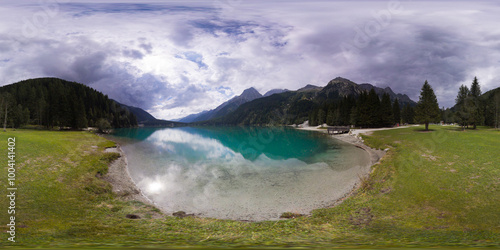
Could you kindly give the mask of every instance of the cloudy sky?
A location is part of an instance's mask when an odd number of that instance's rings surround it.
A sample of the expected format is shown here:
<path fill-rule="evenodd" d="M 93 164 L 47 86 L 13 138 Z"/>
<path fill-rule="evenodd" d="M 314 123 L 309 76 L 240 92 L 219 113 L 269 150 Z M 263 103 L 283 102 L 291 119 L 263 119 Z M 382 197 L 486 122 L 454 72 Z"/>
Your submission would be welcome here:
<path fill-rule="evenodd" d="M 362 1 L 224 0 L 189 1 L 39 0 L 2 1 L 0 8 L 0 84 L 4 85 L 30 78 L 50 76 L 83 83 L 105 93 L 117 101 L 146 109 L 158 118 L 173 119 L 212 108 L 252 86 L 262 93 L 275 88 L 297 89 L 308 84 L 325 86 L 330 79 L 341 76 L 358 83 L 368 82 L 380 87 L 391 87 L 394 91 L 407 94 L 414 100 L 418 100 L 419 91 L 426 78 L 433 87 L 441 106 L 452 107 L 460 84 L 470 84 L 476 75 L 479 79 L 483 92 L 500 86 L 500 34 L 499 23 L 500 3 L 496 1 L 418 1 L 402 0 Z"/>

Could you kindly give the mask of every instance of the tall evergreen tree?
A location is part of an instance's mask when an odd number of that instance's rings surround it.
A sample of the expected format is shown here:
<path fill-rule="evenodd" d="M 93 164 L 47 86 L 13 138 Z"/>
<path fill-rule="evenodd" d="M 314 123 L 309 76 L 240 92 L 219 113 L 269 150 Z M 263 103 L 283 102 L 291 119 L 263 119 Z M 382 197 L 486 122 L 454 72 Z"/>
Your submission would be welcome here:
<path fill-rule="evenodd" d="M 470 113 L 470 109 L 468 105 L 466 105 L 467 100 L 470 96 L 470 92 L 467 86 L 461 85 L 456 100 L 456 109 L 457 107 L 456 116 L 456 120 L 462 127 L 464 130 L 466 125 L 467 126 L 469 121 Z"/>
<path fill-rule="evenodd" d="M 359 96 L 356 105 L 356 111 L 354 116 L 353 117 L 355 120 L 355 125 L 357 126 L 366 127 L 364 126 L 369 126 L 370 114 L 370 110 L 368 102 L 368 93 L 364 92 L 362 92 Z"/>
<path fill-rule="evenodd" d="M 333 125 L 334 121 L 334 114 L 336 110 L 335 106 L 334 105 L 330 105 L 328 109 L 326 117 L 326 121 L 327 125 Z"/>
<path fill-rule="evenodd" d="M 470 90 L 470 95 L 476 98 L 477 98 L 481 95 L 481 91 L 479 83 L 477 78 L 476 76 L 473 80 Z"/>
<path fill-rule="evenodd" d="M 317 109 L 313 111 L 309 114 L 309 126 L 317 126 L 318 116 L 318 109 Z"/>
<path fill-rule="evenodd" d="M 449 108 L 448 108 L 443 111 L 444 115 L 443 113 L 444 119 L 443 117 L 444 121 L 443 119 L 444 122 L 449 124 L 450 123 L 454 123 L 456 122 L 455 117 L 455 113 Z"/>
<path fill-rule="evenodd" d="M 4 119 L 3 120 L 3 130 L 5 133 L 6 129 L 8 120 L 7 121 L 9 112 L 11 106 L 13 106 L 13 96 L 9 93 L 3 93 L 0 97 L 0 115 L 0 120 Z"/>
<path fill-rule="evenodd" d="M 415 112 L 415 118 L 417 122 L 425 124 L 425 130 L 428 131 L 429 123 L 434 122 L 438 122 L 440 118 L 440 111 L 437 99 L 432 88 L 426 80 L 422 88 Z"/>
<path fill-rule="evenodd" d="M 401 123 L 401 110 L 399 102 L 400 101 L 396 98 L 393 103 L 392 110 L 393 108 L 393 115 L 394 121 L 393 119 L 394 124 L 398 124 Z"/>
<path fill-rule="evenodd" d="M 367 102 L 369 118 L 367 122 L 367 125 L 371 127 L 377 127 L 381 126 L 381 119 L 380 100 L 374 89 L 372 88 L 369 93 Z"/>
<path fill-rule="evenodd" d="M 415 114 L 414 108 L 412 107 L 408 104 L 406 104 L 403 109 L 402 112 L 401 116 L 403 124 L 414 124 L 415 120 L 414 118 Z"/>
<path fill-rule="evenodd" d="M 338 125 L 351 125 L 350 120 L 352 109 L 355 105 L 355 99 L 351 96 L 346 96 L 348 97 L 344 97 L 339 106 L 340 116 L 340 124 Z"/>
<path fill-rule="evenodd" d="M 357 109 L 355 106 L 351 108 L 351 114 L 350 112 L 349 123 L 347 124 L 352 125 L 356 125 L 357 123 L 358 117 L 357 119 L 358 115 Z"/>
<path fill-rule="evenodd" d="M 384 93 L 382 97 L 381 103 L 380 106 L 380 126 L 385 127 L 387 127 L 393 125 L 394 119 L 393 113 L 393 109 L 389 94 L 385 93 Z"/>
<path fill-rule="evenodd" d="M 325 123 L 326 117 L 326 113 L 321 107 L 318 111 L 318 125 L 323 125 Z"/>
<path fill-rule="evenodd" d="M 468 102 L 470 107 L 470 115 L 469 119 L 472 124 L 474 129 L 476 129 L 477 125 L 481 125 L 482 124 L 484 120 L 484 116 L 482 107 L 481 102 L 479 99 L 481 92 L 479 83 L 477 77 L 475 77 L 472 83 L 470 91 L 470 96 L 471 100 Z"/>

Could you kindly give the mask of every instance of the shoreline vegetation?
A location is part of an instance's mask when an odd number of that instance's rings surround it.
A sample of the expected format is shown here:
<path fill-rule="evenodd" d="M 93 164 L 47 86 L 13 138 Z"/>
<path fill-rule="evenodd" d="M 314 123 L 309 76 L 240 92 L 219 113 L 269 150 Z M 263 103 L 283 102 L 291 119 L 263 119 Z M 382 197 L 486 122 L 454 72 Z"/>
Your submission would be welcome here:
<path fill-rule="evenodd" d="M 13 244 L 2 242 L 4 246 L 53 248 L 126 247 L 274 247 L 356 248 L 377 247 L 500 247 L 499 183 L 498 154 L 500 147 L 498 130 L 484 127 L 462 131 L 460 127 L 430 125 L 430 133 L 421 126 L 377 131 L 355 130 L 356 136 L 363 131 L 362 139 L 367 146 L 374 149 L 389 149 L 379 163 L 373 166 L 370 176 L 346 199 L 338 206 L 313 210 L 312 215 L 277 221 L 248 222 L 184 216 L 166 216 L 151 204 L 132 200 L 133 194 L 140 195 L 137 189 L 114 188 L 122 192 L 112 193 L 113 188 L 105 179 L 106 173 L 115 171 L 109 164 L 118 158 L 119 148 L 106 153 L 106 148 L 117 147 L 115 143 L 91 133 L 71 131 L 10 130 L 0 134 L 0 140 L 5 141 L 10 137 L 17 137 L 17 182 L 23 187 L 16 203 L 22 213 L 17 217 L 16 228 L 19 241 Z M 0 205 L 5 208 L 6 200 L 0 199 Z M 6 161 L 6 155 L 1 155 L 0 160 Z M 334 138 L 351 138 L 347 135 Z M 7 226 L 0 226 L 3 231 Z M 5 188 L 3 181 L 0 187 Z"/>

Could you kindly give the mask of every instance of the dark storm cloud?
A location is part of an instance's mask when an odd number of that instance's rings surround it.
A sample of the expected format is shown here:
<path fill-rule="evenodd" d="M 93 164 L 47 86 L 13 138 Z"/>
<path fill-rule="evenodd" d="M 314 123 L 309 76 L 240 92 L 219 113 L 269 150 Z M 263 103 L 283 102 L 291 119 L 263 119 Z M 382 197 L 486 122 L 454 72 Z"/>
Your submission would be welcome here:
<path fill-rule="evenodd" d="M 146 109 L 152 108 L 157 102 L 157 101 L 177 93 L 173 88 L 169 86 L 169 83 L 150 74 L 145 74 L 139 77 L 130 74 L 127 69 L 121 68 L 116 66 L 109 70 L 113 73 L 109 77 L 100 80 L 88 85 L 104 93 L 108 94 L 110 98 L 117 100 L 118 102 Z"/>
<path fill-rule="evenodd" d="M 104 52 L 96 52 L 89 55 L 78 57 L 76 58 L 69 68 L 72 72 L 78 82 L 87 83 L 91 83 L 100 80 L 109 76 L 110 72 L 107 71 L 107 67 L 105 63 L 107 56 Z"/>
<path fill-rule="evenodd" d="M 158 78 L 151 74 L 145 74 L 138 78 L 128 73 L 127 69 L 119 68 L 114 68 L 112 76 L 89 85 L 94 88 L 105 93 L 108 93 L 109 97 L 119 102 L 149 110 L 168 109 L 179 107 L 187 107 L 193 104 L 207 102 L 211 101 L 205 89 L 190 83 L 188 78 L 184 77 L 184 87 L 180 88 L 174 86 L 167 81 Z"/>
<path fill-rule="evenodd" d="M 142 43 L 138 46 L 141 48 L 147 53 L 149 54 L 152 53 L 152 49 L 153 49 L 152 45 L 149 43 Z"/>
<path fill-rule="evenodd" d="M 26 49 L 43 51 L 41 53 L 27 56 L 33 56 L 32 60 L 34 61 L 44 75 L 48 76 L 57 77 L 86 84 L 95 82 L 110 76 L 108 60 L 110 56 L 114 54 L 113 50 L 85 38 L 79 38 L 69 41 L 61 41 L 47 40 L 38 42 L 34 45 L 30 44 Z"/>
<path fill-rule="evenodd" d="M 133 50 L 124 50 L 123 53 L 124 56 L 127 57 L 135 59 L 142 59 L 144 56 L 140 51 L 132 49 Z"/>

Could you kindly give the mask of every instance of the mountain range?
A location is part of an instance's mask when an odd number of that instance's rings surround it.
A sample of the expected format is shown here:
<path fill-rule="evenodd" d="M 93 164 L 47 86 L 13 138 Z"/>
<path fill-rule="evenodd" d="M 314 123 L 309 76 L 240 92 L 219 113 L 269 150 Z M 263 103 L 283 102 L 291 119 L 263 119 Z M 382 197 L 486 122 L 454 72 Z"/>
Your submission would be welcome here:
<path fill-rule="evenodd" d="M 393 102 L 396 98 L 402 106 L 407 105 L 414 106 L 417 104 L 406 95 L 394 93 L 391 88 L 380 88 L 367 83 L 362 84 L 358 84 L 341 77 L 337 77 L 329 82 L 325 87 L 314 86 L 309 84 L 304 87 L 294 91 L 283 89 L 274 89 L 262 95 L 256 90 L 253 87 L 245 90 L 242 94 L 233 98 L 214 109 L 190 115 L 178 120 L 179 122 L 190 123 L 207 123 L 218 122 L 233 124 L 238 124 L 243 120 L 249 120 L 239 116 L 246 112 L 255 116 L 257 113 L 261 114 L 260 110 L 274 107 L 273 111 L 279 117 L 284 118 L 278 114 L 281 113 L 294 114 L 302 117 L 310 112 L 312 108 L 324 103 L 339 100 L 344 97 L 350 96 L 356 98 L 362 93 L 367 92 L 373 89 L 377 95 L 381 98 L 384 93 L 388 94 Z M 248 104 L 244 107 L 244 112 L 238 109 L 244 104 Z M 236 121 L 234 117 L 239 117 L 240 121 Z M 230 113 L 232 117 L 227 117 Z M 281 122 L 285 122 L 286 119 Z"/>
<path fill-rule="evenodd" d="M 368 93 L 372 88 L 381 100 L 383 94 L 388 94 L 392 102 L 397 99 L 402 108 L 406 105 L 413 107 L 417 104 L 405 94 L 396 93 L 389 87 L 383 88 L 377 87 L 368 83 L 358 84 L 342 77 L 338 77 L 328 82 L 325 87 L 322 87 L 309 84 L 295 91 L 291 91 L 286 89 L 273 89 L 262 95 L 256 89 L 252 87 L 245 90 L 239 95 L 223 103 L 214 109 L 203 111 L 199 113 L 189 115 L 183 118 L 171 121 L 161 120 L 157 119 L 146 111 L 140 108 L 119 104 L 123 107 L 127 109 L 137 117 L 138 123 L 144 126 L 181 126 L 188 123 L 200 125 L 220 124 L 233 125 L 241 124 L 252 125 L 272 124 L 276 125 L 300 123 L 308 119 L 311 113 L 321 107 L 327 110 L 326 106 L 339 101 L 345 98 L 357 98 L 363 93 Z"/>
<path fill-rule="evenodd" d="M 183 118 L 177 120 L 177 121 L 185 123 L 200 122 L 222 117 L 236 110 L 239 106 L 243 104 L 254 100 L 260 98 L 269 96 L 287 91 L 286 89 L 274 89 L 269 91 L 262 96 L 255 88 L 251 87 L 243 91 L 241 95 L 234 97 L 228 101 L 224 102 L 216 108 L 211 110 L 203 111 L 199 113 L 189 115 Z"/>

